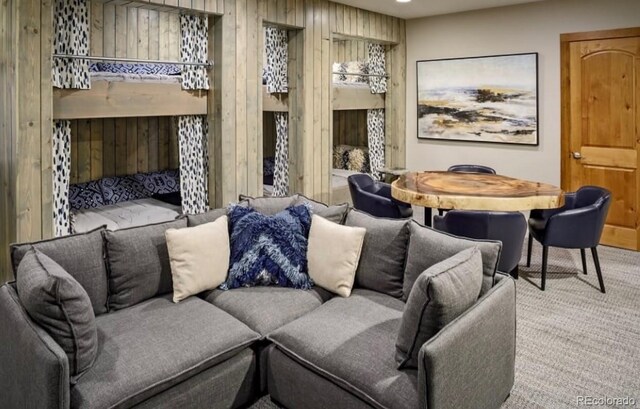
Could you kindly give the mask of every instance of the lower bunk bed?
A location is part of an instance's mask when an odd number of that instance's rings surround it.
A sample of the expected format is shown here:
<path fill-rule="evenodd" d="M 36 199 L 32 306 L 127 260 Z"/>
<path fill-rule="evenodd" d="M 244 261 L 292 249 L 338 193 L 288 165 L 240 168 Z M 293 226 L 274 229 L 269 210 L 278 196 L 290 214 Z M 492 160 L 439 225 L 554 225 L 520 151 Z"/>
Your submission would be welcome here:
<path fill-rule="evenodd" d="M 155 172 L 104 178 L 70 186 L 71 228 L 71 233 L 81 233 L 106 225 L 108 229 L 113 230 L 173 220 L 182 214 L 181 208 L 180 183 L 178 170 L 168 170 Z"/>

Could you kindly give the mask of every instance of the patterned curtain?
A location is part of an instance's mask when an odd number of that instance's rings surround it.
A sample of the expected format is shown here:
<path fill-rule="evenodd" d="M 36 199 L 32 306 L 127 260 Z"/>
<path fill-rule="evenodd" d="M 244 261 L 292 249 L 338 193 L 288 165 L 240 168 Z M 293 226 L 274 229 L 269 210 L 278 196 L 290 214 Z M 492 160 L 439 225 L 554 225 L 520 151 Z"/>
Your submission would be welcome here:
<path fill-rule="evenodd" d="M 89 30 L 87 0 L 56 0 L 54 5 L 53 50 L 54 54 L 89 55 Z M 52 66 L 52 82 L 54 87 L 63 88 L 90 89 L 89 64 L 88 60 L 80 59 L 54 58 Z"/>
<path fill-rule="evenodd" d="M 206 63 L 208 60 L 208 18 L 196 15 L 184 14 L 180 16 L 181 30 L 181 62 L 195 62 Z M 199 89 L 208 90 L 210 86 L 207 68 L 203 66 L 183 66 L 181 76 L 182 88 L 190 90 Z"/>
<path fill-rule="evenodd" d="M 384 109 L 372 109 L 367 111 L 367 121 L 368 143 L 370 163 L 370 169 L 371 175 L 375 180 L 380 180 L 381 175 L 379 170 L 385 167 L 385 155 L 384 151 L 385 147 L 385 114 Z"/>
<path fill-rule="evenodd" d="M 69 195 L 70 179 L 70 159 L 71 151 L 70 147 L 71 135 L 70 120 L 53 120 L 53 127 L 52 149 L 53 159 L 52 165 L 53 191 L 53 209 L 54 235 L 57 237 L 66 235 L 71 232 Z"/>
<path fill-rule="evenodd" d="M 385 66 L 386 64 L 385 57 L 385 47 L 380 44 L 368 43 L 369 74 L 384 75 L 386 74 Z M 387 81 L 386 77 L 376 76 L 372 76 L 368 78 L 371 91 L 374 94 L 387 92 Z"/>
<path fill-rule="evenodd" d="M 288 35 L 287 30 L 274 27 L 265 27 L 265 38 L 266 68 L 265 72 L 267 89 L 268 93 L 284 93 L 288 92 Z"/>
<path fill-rule="evenodd" d="M 206 212 L 208 207 L 208 124 L 205 116 L 179 116 L 178 121 L 178 130 L 180 165 L 180 185 L 182 200 L 182 214 L 196 214 Z"/>
<path fill-rule="evenodd" d="M 284 196 L 288 195 L 289 185 L 289 177 L 288 128 L 288 114 L 286 113 L 276 112 L 278 113 L 274 113 L 276 125 L 276 151 L 275 160 L 273 196 Z"/>

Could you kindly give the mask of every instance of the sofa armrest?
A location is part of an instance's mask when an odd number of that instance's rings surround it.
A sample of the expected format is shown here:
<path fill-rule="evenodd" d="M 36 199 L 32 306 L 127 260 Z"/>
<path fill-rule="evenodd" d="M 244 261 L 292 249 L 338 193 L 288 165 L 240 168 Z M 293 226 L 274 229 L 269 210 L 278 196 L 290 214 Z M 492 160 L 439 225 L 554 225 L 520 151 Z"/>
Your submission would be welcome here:
<path fill-rule="evenodd" d="M 69 407 L 69 367 L 68 360 L 63 350 L 49 335 L 45 330 L 33 322 L 19 301 L 16 291 L 11 284 L 5 284 L 0 289 L 0 386 L 3 407 L 20 408 L 50 408 L 65 409 Z"/>
<path fill-rule="evenodd" d="M 453 408 L 460 409 L 492 409 L 499 408 L 508 396 L 514 383 L 516 328 L 515 283 L 511 277 L 500 275 L 495 286 L 482 297 L 468 310 L 444 328 L 422 346 L 419 357 L 419 369 L 418 380 L 420 391 L 420 408 L 437 409 Z"/>

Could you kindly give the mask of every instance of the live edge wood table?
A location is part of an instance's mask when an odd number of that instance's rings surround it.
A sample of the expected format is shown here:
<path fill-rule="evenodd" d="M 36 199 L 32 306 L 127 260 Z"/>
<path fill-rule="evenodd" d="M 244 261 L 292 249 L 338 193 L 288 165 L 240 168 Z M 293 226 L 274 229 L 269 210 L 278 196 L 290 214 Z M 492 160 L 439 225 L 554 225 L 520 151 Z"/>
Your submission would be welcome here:
<path fill-rule="evenodd" d="M 561 189 L 552 185 L 513 178 L 500 175 L 472 173 L 462 173 L 435 171 L 407 172 L 391 184 L 391 193 L 394 198 L 403 202 L 425 207 L 425 225 L 431 226 L 431 208 L 471 210 L 504 211 L 524 211 L 534 209 L 544 209 L 557 208 L 564 205 L 564 194 Z"/>

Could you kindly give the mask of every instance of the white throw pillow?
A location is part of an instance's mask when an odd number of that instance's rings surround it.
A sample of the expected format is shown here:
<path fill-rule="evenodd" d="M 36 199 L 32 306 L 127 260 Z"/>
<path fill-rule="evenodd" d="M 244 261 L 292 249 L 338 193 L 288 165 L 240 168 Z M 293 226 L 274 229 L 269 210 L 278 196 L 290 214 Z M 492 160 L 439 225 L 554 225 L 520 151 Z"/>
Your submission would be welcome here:
<path fill-rule="evenodd" d="M 230 248 L 227 216 L 222 216 L 213 222 L 200 225 L 195 227 L 176 229 L 168 229 L 165 233 L 172 274 L 173 286 L 173 302 L 178 302 L 192 295 L 216 288 L 226 280 L 229 267 Z"/>
<path fill-rule="evenodd" d="M 348 297 L 352 289 L 366 231 L 366 228 L 345 226 L 327 220 L 317 215 L 313 215 L 309 236 L 307 253 L 309 274 L 316 285 L 343 297 Z"/>

